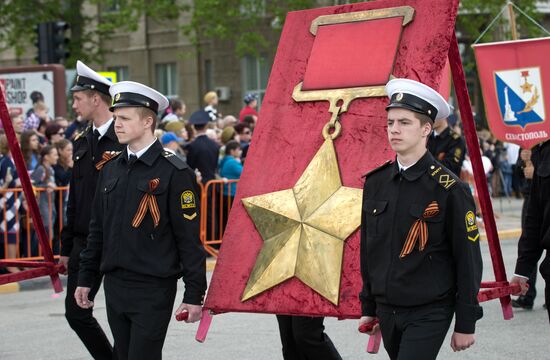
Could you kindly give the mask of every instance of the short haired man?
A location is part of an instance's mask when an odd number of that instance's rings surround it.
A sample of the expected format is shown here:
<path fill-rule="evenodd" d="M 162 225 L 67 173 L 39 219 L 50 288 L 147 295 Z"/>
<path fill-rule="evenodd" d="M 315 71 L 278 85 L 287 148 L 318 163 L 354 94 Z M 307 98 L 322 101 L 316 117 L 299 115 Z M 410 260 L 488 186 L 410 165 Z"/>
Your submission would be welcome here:
<path fill-rule="evenodd" d="M 71 175 L 69 197 L 66 210 L 67 222 L 63 228 L 61 236 L 61 252 L 60 261 L 67 270 L 68 277 L 65 304 L 65 315 L 70 326 L 78 335 L 94 359 L 112 359 L 112 347 L 98 322 L 93 316 L 92 309 L 83 309 L 76 304 L 74 294 L 78 280 L 80 253 L 86 246 L 86 242 L 91 213 L 91 206 L 104 154 L 108 155 L 114 152 L 122 150 L 114 131 L 114 125 L 112 114 L 109 110 L 111 99 L 109 92 L 111 82 L 91 69 L 79 60 L 77 66 L 77 78 L 75 86 L 71 89 L 73 97 L 73 108 L 76 114 L 91 122 L 84 131 L 75 136 L 73 152 L 74 165 Z M 93 300 L 101 284 L 102 277 L 98 273 L 90 284 L 91 290 L 88 298 Z"/>
<path fill-rule="evenodd" d="M 162 112 L 168 105 L 168 100 L 155 90 L 139 83 L 124 81 L 114 85 L 109 89 L 113 99 L 112 109 L 115 117 L 115 130 L 120 143 L 127 145 L 121 154 L 106 163 L 101 171 L 94 200 L 87 247 L 81 254 L 79 280 L 75 295 L 77 303 L 85 309 L 93 306 L 88 297 L 93 280 L 100 272 L 105 274 L 104 288 L 108 319 L 116 345 L 115 349 L 118 359 L 161 359 L 163 346 L 175 299 L 178 278 L 183 277 L 185 288 L 184 300 L 175 313 L 189 312 L 187 322 L 197 322 L 202 314 L 202 303 L 206 287 L 205 253 L 199 238 L 199 200 L 195 175 L 186 163 L 164 149 L 154 133 L 158 112 Z"/>
<path fill-rule="evenodd" d="M 219 149 L 218 145 L 206 135 L 207 126 L 210 121 L 210 116 L 205 110 L 198 110 L 192 114 L 189 120 L 189 123 L 194 126 L 196 133 L 195 139 L 186 146 L 187 156 L 187 161 L 190 167 L 194 169 L 198 169 L 202 175 L 202 181 L 205 185 L 209 180 L 214 180 L 218 165 Z"/>
<path fill-rule="evenodd" d="M 475 322 L 482 316 L 482 308 L 478 305 L 477 298 L 481 280 L 482 266 L 474 202 L 469 189 L 449 170 L 440 164 L 426 149 L 426 141 L 431 132 L 434 120 L 448 116 L 449 106 L 438 93 L 426 85 L 407 79 L 395 79 L 388 82 L 386 89 L 391 100 L 387 108 L 387 132 L 390 145 L 397 155 L 395 162 L 388 162 L 367 174 L 364 188 L 361 233 L 361 268 L 363 287 L 360 295 L 363 316 L 359 323 L 367 323 L 378 317 L 380 325 L 375 326 L 373 332 L 381 331 L 385 347 L 391 359 L 435 359 L 455 314 L 456 320 L 451 345 L 454 351 L 465 350 L 474 343 Z"/>

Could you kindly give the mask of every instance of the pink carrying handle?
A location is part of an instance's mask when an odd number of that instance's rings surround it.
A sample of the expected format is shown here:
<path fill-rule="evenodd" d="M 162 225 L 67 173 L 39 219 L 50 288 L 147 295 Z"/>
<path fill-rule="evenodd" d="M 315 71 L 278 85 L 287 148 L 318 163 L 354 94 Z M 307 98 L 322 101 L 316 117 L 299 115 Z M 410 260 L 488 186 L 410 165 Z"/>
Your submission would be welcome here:
<path fill-rule="evenodd" d="M 210 326 L 212 321 L 213 316 L 210 313 L 208 309 L 203 308 L 202 312 L 202 316 L 199 325 L 195 338 L 197 342 L 203 343 L 205 340 Z"/>
<path fill-rule="evenodd" d="M 375 335 L 370 335 L 369 340 L 366 351 L 371 354 L 377 354 L 379 350 L 381 342 L 381 334 L 379 330 Z"/>

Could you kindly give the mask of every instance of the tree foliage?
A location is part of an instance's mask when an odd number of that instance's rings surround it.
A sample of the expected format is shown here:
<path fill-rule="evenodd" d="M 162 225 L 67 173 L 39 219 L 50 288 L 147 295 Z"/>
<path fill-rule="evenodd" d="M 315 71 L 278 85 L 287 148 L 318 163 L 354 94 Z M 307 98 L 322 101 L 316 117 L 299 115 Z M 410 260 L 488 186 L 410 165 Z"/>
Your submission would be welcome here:
<path fill-rule="evenodd" d="M 459 14 L 457 21 L 457 29 L 463 33 L 463 40 L 470 42 L 475 41 L 499 14 L 507 4 L 507 1 L 501 0 L 461 0 Z M 508 9 L 506 8 L 500 17 L 485 34 L 478 42 L 482 42 L 512 40 L 510 24 L 509 22 Z M 516 20 L 516 27 L 520 38 L 526 38 L 542 36 L 543 32 L 530 20 L 515 10 Z M 536 7 L 537 3 L 549 2 L 547 0 L 524 0 L 520 1 L 516 1 L 518 7 L 524 12 L 537 21 L 541 20 L 543 14 L 536 12 Z"/>
<path fill-rule="evenodd" d="M 194 7 L 190 9 L 191 13 L 191 22 L 183 26 L 184 32 L 189 35 L 197 42 L 208 39 L 217 39 L 234 41 L 236 53 L 240 56 L 247 54 L 255 54 L 271 45 L 267 37 L 270 32 L 277 33 L 282 29 L 286 15 L 290 11 L 312 8 L 316 5 L 316 0 L 202 0 L 194 2 Z"/>
<path fill-rule="evenodd" d="M 176 5 L 174 0 L 158 0 L 152 1 L 136 0 L 0 0 L 2 2 L 0 16 L 0 51 L 14 49 L 17 56 L 21 56 L 36 40 L 35 27 L 42 22 L 63 21 L 70 25 L 70 41 L 68 46 L 70 54 L 66 66 L 74 66 L 76 59 L 89 60 L 102 62 L 106 50 L 102 44 L 117 31 L 126 31 L 131 32 L 137 30 L 139 20 L 144 14 L 153 19 L 168 20 L 177 18 L 181 12 L 186 9 L 182 6 Z M 96 5 L 99 11 L 93 14 L 87 14 L 85 10 Z"/>
<path fill-rule="evenodd" d="M 313 0 L 125 0 L 1 0 L 2 4 L 0 14 L 0 51 L 13 47 L 20 56 L 36 39 L 34 28 L 39 23 L 49 21 L 65 21 L 71 26 L 70 58 L 66 65 L 71 66 L 78 59 L 101 61 L 106 50 L 103 45 L 115 32 L 131 32 L 137 29 L 140 19 L 144 14 L 151 19 L 175 24 L 182 23 L 179 29 L 193 40 L 196 44 L 213 39 L 229 41 L 235 44 L 235 50 L 238 57 L 247 54 L 257 54 L 273 44 L 271 39 L 276 37 L 284 24 L 286 14 L 290 11 L 317 7 L 326 2 Z M 506 4 L 506 0 L 462 0 L 456 28 L 461 32 L 462 38 L 470 42 L 476 39 Z M 517 24 L 521 38 L 539 36 L 543 33 L 525 17 L 517 14 Z M 493 30 L 488 32 L 480 41 L 496 41 L 509 39 L 505 18 L 502 18 Z M 536 7 L 537 0 L 523 0 L 517 4 L 533 18 L 540 20 L 541 14 L 537 14 Z M 91 5 L 99 7 L 99 14 L 86 14 L 84 10 Z M 353 3 L 359 0 L 341 0 L 329 3 Z M 190 21 L 177 21 L 183 15 L 189 15 Z"/>

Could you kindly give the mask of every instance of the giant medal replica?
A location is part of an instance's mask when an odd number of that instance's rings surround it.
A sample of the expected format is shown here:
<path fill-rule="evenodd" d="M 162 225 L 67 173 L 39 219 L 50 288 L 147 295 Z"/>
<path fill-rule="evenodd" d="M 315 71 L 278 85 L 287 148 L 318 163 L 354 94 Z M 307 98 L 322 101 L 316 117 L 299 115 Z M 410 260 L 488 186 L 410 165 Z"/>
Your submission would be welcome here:
<path fill-rule="evenodd" d="M 321 87 L 337 86 L 339 65 L 325 61 L 314 53 L 323 53 L 324 48 L 336 47 L 343 37 L 349 34 L 357 36 L 367 35 L 375 29 L 387 31 L 391 34 L 397 33 L 412 20 L 415 9 L 406 6 L 393 8 L 317 17 L 313 22 L 309 31 L 316 38 L 305 75 L 305 80 L 296 85 L 293 92 L 293 99 L 298 102 L 329 101 L 331 117 L 321 131 L 324 142 L 292 188 L 246 198 L 242 201 L 264 242 L 242 296 L 242 302 L 293 277 L 297 278 L 333 304 L 338 305 L 343 254 L 345 241 L 360 226 L 362 190 L 344 186 L 340 176 L 338 159 L 333 142 L 342 134 L 341 114 L 345 113 L 354 99 L 385 96 L 384 87 L 390 76 L 387 65 L 378 85 L 352 87 L 337 89 L 317 89 Z M 389 51 L 392 59 L 397 49 L 398 36 L 393 36 L 385 43 L 366 44 L 374 54 Z M 353 77 L 353 70 L 343 74 L 338 81 L 358 86 L 364 79 Z M 391 67 L 394 62 L 385 62 Z M 328 79 L 322 74 L 331 74 Z"/>

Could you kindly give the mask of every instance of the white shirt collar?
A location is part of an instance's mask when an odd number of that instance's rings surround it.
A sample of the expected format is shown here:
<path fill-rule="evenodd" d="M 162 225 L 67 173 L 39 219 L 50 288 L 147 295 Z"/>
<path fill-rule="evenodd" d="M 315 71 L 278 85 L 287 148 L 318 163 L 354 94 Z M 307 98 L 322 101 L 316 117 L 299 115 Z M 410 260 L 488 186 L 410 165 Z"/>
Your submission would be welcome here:
<path fill-rule="evenodd" d="M 402 165 L 397 158 L 397 163 L 400 171 L 405 171 L 409 168 L 415 165 L 418 161 L 418 160 L 412 164 L 407 166 Z"/>
<path fill-rule="evenodd" d="M 135 153 L 130 150 L 129 146 L 127 146 L 128 157 L 130 157 L 130 155 L 134 155 L 139 159 L 153 144 L 157 141 L 156 137 L 155 140 L 150 144 L 144 148 Z"/>
<path fill-rule="evenodd" d="M 93 131 L 95 131 L 97 129 L 99 133 L 100 134 L 99 139 L 105 135 L 108 130 L 110 126 L 113 121 L 113 118 L 111 118 L 105 123 L 99 127 L 95 127 L 97 126 L 93 125 Z"/>

